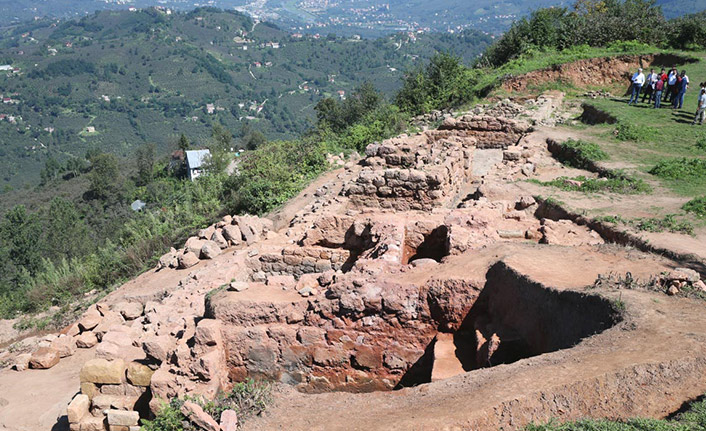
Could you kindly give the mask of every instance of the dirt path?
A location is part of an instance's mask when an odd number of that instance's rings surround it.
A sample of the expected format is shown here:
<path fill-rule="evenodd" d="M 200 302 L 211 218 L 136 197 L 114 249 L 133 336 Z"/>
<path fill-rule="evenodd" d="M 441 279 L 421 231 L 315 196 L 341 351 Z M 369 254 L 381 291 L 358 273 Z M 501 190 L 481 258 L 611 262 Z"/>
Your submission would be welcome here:
<path fill-rule="evenodd" d="M 0 429 L 15 431 L 51 430 L 55 431 L 68 429 L 68 423 L 61 417 L 66 415 L 66 407 L 68 403 L 78 391 L 79 372 L 83 364 L 94 356 L 94 349 L 82 349 L 72 356 L 64 359 L 56 366 L 48 370 L 27 370 L 21 373 L 7 369 L 0 371 Z"/>

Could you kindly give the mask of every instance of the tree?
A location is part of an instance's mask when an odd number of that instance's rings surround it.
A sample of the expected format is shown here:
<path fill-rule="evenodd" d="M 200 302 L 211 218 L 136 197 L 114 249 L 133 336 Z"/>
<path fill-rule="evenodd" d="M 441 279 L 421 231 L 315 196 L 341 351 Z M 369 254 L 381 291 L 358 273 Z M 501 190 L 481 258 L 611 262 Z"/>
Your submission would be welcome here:
<path fill-rule="evenodd" d="M 71 157 L 66 163 L 65 169 L 67 173 L 74 177 L 78 176 L 83 172 L 85 172 L 88 168 L 87 164 L 85 159 L 81 159 L 77 157 Z"/>
<path fill-rule="evenodd" d="M 146 185 L 152 182 L 153 178 L 153 173 L 155 161 L 155 145 L 151 143 L 146 143 L 139 147 L 136 152 L 136 162 L 138 170 L 138 178 L 141 185 Z"/>
<path fill-rule="evenodd" d="M 233 137 L 232 133 L 220 124 L 214 124 L 212 131 L 212 143 L 209 148 L 210 156 L 206 163 L 206 169 L 213 173 L 219 174 L 225 172 L 230 161 L 229 153 L 232 145 Z"/>
<path fill-rule="evenodd" d="M 119 181 L 120 177 L 117 158 L 111 154 L 105 153 L 93 157 L 91 171 L 89 175 L 90 187 L 90 192 L 97 197 L 103 199 L 107 199 L 116 193 L 119 188 Z"/>
<path fill-rule="evenodd" d="M 41 267 L 43 242 L 41 237 L 42 229 L 41 223 L 38 217 L 34 214 L 29 213 L 24 205 L 19 205 L 14 207 L 6 213 L 4 222 L 0 230 L 2 234 L 3 241 L 6 245 L 10 260 L 16 268 L 26 270 L 29 274 L 34 275 L 38 272 Z"/>
<path fill-rule="evenodd" d="M 259 131 L 255 130 L 256 131 L 251 131 L 248 135 L 243 138 L 243 143 L 245 147 L 249 150 L 254 150 L 261 146 L 265 145 L 267 143 L 267 139 L 264 134 Z"/>
<path fill-rule="evenodd" d="M 69 259 L 81 256 L 87 254 L 90 247 L 90 243 L 87 226 L 76 209 L 73 203 L 60 197 L 56 197 L 51 202 L 46 215 L 46 221 L 47 231 L 46 243 L 47 255 L 54 260 L 65 258 Z"/>
<path fill-rule="evenodd" d="M 315 107 L 320 125 L 329 127 L 336 132 L 340 132 L 352 125 L 358 122 L 366 115 L 374 111 L 380 107 L 384 101 L 382 96 L 371 83 L 365 82 L 351 94 L 349 98 L 342 102 L 337 101 L 332 98 L 325 98 L 319 101 Z"/>
<path fill-rule="evenodd" d="M 447 53 L 441 53 L 434 56 L 425 68 L 416 69 L 406 75 L 402 88 L 396 96 L 396 103 L 404 111 L 414 115 L 418 115 L 429 111 L 454 107 L 471 100 L 473 96 L 473 87 L 477 79 L 478 70 L 466 68 L 459 58 Z"/>
<path fill-rule="evenodd" d="M 178 148 L 184 152 L 190 149 L 190 143 L 188 139 L 185 134 L 182 133 L 178 141 Z"/>
<path fill-rule="evenodd" d="M 54 157 L 49 157 L 45 163 L 45 167 L 40 172 L 41 183 L 44 184 L 57 178 L 62 169 L 61 165 Z"/>

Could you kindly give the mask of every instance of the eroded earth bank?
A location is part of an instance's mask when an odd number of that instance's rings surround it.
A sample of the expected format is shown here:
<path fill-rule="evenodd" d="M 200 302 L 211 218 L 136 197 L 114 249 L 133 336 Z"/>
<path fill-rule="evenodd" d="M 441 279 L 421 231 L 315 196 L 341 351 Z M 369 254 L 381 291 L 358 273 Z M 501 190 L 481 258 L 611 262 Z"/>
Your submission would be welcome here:
<path fill-rule="evenodd" d="M 249 377 L 276 381 L 273 403 L 262 416 L 251 419 L 241 427 L 256 430 L 404 429 L 473 430 L 519 429 L 529 423 L 592 417 L 624 418 L 637 416 L 664 417 L 706 391 L 706 329 L 703 303 L 677 293 L 702 286 L 699 259 L 665 258 L 605 226 L 596 226 L 542 199 L 526 178 L 564 176 L 567 170 L 553 158 L 546 145 L 563 99 L 557 92 L 522 105 L 505 102 L 455 118 L 448 116 L 437 129 L 369 145 L 365 154 L 328 173 L 271 218 L 226 216 L 162 258 L 159 267 L 134 279 L 89 309 L 79 321 L 57 334 L 25 340 L 32 352 L 3 351 L 2 356 L 13 368 L 0 371 L 0 423 L 7 429 L 131 430 L 167 399 L 188 394 L 210 397 Z"/>

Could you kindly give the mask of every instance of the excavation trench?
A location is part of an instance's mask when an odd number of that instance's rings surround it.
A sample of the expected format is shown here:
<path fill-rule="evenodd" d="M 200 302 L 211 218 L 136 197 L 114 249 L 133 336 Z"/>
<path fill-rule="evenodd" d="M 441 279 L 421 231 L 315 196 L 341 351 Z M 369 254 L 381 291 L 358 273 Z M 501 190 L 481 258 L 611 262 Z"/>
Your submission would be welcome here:
<path fill-rule="evenodd" d="M 599 296 L 572 291 L 558 291 L 524 277 L 501 261 L 492 265 L 481 283 L 455 279 L 432 279 L 422 286 L 406 286 L 383 282 L 376 285 L 357 282 L 347 287 L 334 284 L 326 291 L 326 301 L 315 306 L 305 301 L 286 304 L 287 309 L 296 308 L 297 319 L 292 319 L 272 306 L 241 304 L 247 310 L 249 322 L 258 321 L 262 324 L 244 328 L 243 313 L 224 313 L 223 299 L 216 298 L 207 308 L 207 315 L 220 319 L 226 326 L 224 333 L 231 381 L 240 381 L 248 377 L 262 377 L 292 384 L 304 392 L 350 391 L 366 392 L 414 386 L 482 368 L 511 363 L 525 358 L 572 347 L 585 338 L 606 330 L 621 320 L 620 314 L 608 300 Z M 438 238 L 431 236 L 425 240 L 436 244 Z M 348 287 L 359 285 L 358 293 L 352 292 Z M 423 247 L 416 252 L 428 257 Z M 258 306 L 263 316 L 256 315 Z"/>
<path fill-rule="evenodd" d="M 620 314 L 606 298 L 572 291 L 557 291 L 524 277 L 502 263 L 498 262 L 489 269 L 485 285 L 457 330 L 453 332 L 440 333 L 430 343 L 425 354 L 400 381 L 398 387 L 410 386 L 450 377 L 461 372 L 511 363 L 521 359 L 572 347 L 585 338 L 610 328 L 621 320 Z"/>

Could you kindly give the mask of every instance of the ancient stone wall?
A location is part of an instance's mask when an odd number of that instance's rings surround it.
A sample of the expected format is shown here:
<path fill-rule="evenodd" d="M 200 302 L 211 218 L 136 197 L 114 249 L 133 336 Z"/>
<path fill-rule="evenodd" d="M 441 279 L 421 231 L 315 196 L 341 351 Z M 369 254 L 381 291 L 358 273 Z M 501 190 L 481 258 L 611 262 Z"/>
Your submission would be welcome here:
<path fill-rule="evenodd" d="M 71 431 L 101 431 L 105 430 L 114 431 L 136 431 L 140 429 L 138 422 L 141 411 L 143 418 L 147 416 L 152 395 L 149 389 L 154 369 L 141 362 L 136 361 L 126 362 L 121 359 L 94 359 L 85 363 L 80 373 L 81 390 L 80 394 L 76 395 L 69 405 L 67 411 Z"/>
<path fill-rule="evenodd" d="M 503 149 L 517 144 L 521 137 L 529 131 L 529 126 L 518 121 L 502 117 L 485 114 L 483 115 L 465 115 L 458 118 L 447 118 L 437 130 L 425 132 L 431 142 L 445 141 L 462 142 L 472 140 L 474 146 L 479 149 Z"/>
<path fill-rule="evenodd" d="M 235 292 L 221 292 L 211 299 L 207 308 L 207 316 L 222 322 L 228 369 L 231 380 L 242 381 L 247 376 L 260 376 L 292 384 L 305 391 L 347 390 L 352 391 L 389 390 L 403 382 L 420 382 L 428 368 L 421 370 L 413 368 L 422 358 L 441 325 L 448 329 L 459 327 L 482 287 L 464 280 L 434 281 L 422 286 L 376 282 L 374 277 L 323 274 L 317 279 L 321 289 L 326 289 L 326 295 L 308 299 L 276 296 L 257 301 L 250 300 Z"/>
<path fill-rule="evenodd" d="M 366 150 L 366 157 L 363 162 L 365 166 L 354 183 L 348 184 L 343 193 L 351 197 L 351 203 L 356 206 L 393 209 L 400 211 L 411 210 L 427 210 L 450 203 L 456 198 L 461 184 L 469 177 L 473 148 L 471 142 L 463 143 L 440 142 L 429 145 L 423 137 L 419 136 L 402 145 L 394 139 L 386 141 L 381 144 L 370 144 Z"/>
<path fill-rule="evenodd" d="M 297 279 L 304 274 L 320 273 L 332 270 L 339 271 L 349 259 L 351 254 L 348 250 L 317 247 L 290 247 L 274 253 L 265 253 L 249 260 L 250 267 L 256 273 L 255 281 L 264 281 L 268 275 L 292 275 Z"/>

